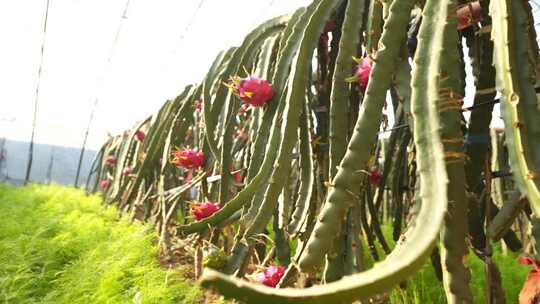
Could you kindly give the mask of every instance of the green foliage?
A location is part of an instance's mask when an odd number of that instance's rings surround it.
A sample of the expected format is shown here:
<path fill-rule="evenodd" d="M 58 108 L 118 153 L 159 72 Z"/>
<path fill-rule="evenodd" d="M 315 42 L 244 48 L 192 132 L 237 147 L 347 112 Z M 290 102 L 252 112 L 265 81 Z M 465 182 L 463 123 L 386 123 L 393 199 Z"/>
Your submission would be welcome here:
<path fill-rule="evenodd" d="M 397 288 L 391 293 L 390 303 L 394 304 L 423 303 L 445 303 L 446 299 L 444 289 L 442 285 L 437 279 L 431 264 L 427 262 L 422 269 L 407 282 L 407 288 L 404 290 Z M 494 260 L 497 264 L 502 274 L 503 285 L 508 303 L 517 303 L 520 290 L 527 275 L 530 269 L 517 264 L 517 254 L 510 252 L 504 255 L 499 248 L 495 251 Z M 470 268 L 472 276 L 470 287 L 473 293 L 476 303 L 486 303 L 484 264 L 480 259 L 471 252 L 467 260 L 466 265 Z"/>
<path fill-rule="evenodd" d="M 195 303 L 202 295 L 200 290 L 182 279 L 181 271 L 161 269 L 157 259 L 157 249 L 151 227 L 137 223 L 131 224 L 124 218 L 118 218 L 116 208 L 102 208 L 100 196 L 85 196 L 82 191 L 56 186 L 27 186 L 22 188 L 0 185 L 0 212 L 3 218 L 0 222 L 0 302 L 5 303 Z"/>
<path fill-rule="evenodd" d="M 390 304 L 435 303 L 445 303 L 446 299 L 445 292 L 442 283 L 437 278 L 431 263 L 427 262 L 419 272 L 406 281 L 406 289 L 397 288 L 392 291 L 390 295 Z M 517 259 L 519 254 L 511 252 L 503 253 L 501 247 L 498 243 L 494 248 L 493 259 L 500 268 L 503 285 L 508 303 L 517 303 L 520 290 L 526 277 L 531 268 L 517 264 Z M 465 263 L 470 269 L 472 276 L 470 287 L 476 303 L 486 303 L 485 292 L 486 288 L 485 283 L 485 278 L 484 263 L 472 252 L 470 252 Z M 384 224 L 382 229 L 392 248 L 396 245 L 392 238 L 392 226 L 388 224 Z M 366 259 L 366 267 L 371 268 L 375 262 L 369 255 L 366 247 L 364 247 Z M 384 252 L 380 246 L 376 246 L 379 253 L 383 256 Z"/>

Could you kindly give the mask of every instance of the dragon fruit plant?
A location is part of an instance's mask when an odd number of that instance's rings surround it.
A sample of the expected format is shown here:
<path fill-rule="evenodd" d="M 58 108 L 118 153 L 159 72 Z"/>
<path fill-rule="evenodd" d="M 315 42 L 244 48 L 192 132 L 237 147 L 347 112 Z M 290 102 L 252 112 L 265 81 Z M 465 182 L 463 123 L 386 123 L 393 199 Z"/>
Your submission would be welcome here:
<path fill-rule="evenodd" d="M 89 188 L 98 191 L 102 182 L 106 181 L 105 201 L 133 217 L 155 223 L 163 253 L 177 245 L 196 247 L 199 253 L 207 242 L 220 249 L 217 260 L 209 253 L 200 285 L 217 290 L 225 296 L 250 303 L 338 303 L 367 302 L 406 281 L 430 260 L 444 289 L 448 303 L 476 303 L 470 287 L 471 273 L 464 263 L 469 253 L 478 255 L 486 265 L 489 298 L 498 303 L 517 301 L 506 297 L 496 261 L 489 258 L 494 242 L 504 242 L 508 250 L 536 255 L 522 244 L 540 244 L 540 113 L 537 97 L 540 84 L 540 59 L 531 7 L 527 1 L 483 0 L 464 4 L 455 0 L 395 1 L 357 0 L 316 0 L 291 14 L 270 19 L 253 29 L 239 45 L 225 50 L 216 57 L 202 81 L 184 88 L 176 98 L 166 101 L 160 110 L 133 126 L 126 136 L 111 137 L 102 147 L 92 167 Z M 489 130 L 495 104 L 499 103 L 505 129 Z M 470 65 L 474 79 L 473 88 L 465 90 L 465 78 Z M 256 274 L 256 283 L 244 279 L 263 265 L 271 265 Z M 394 242 L 388 241 L 382 225 L 391 226 Z M 366 270 L 367 253 L 377 264 Z M 117 159 L 114 166 L 106 164 L 109 154 Z M 465 97 L 474 101 L 468 109 L 463 106 Z M 198 266 L 206 259 L 197 253 Z M 471 113 L 465 125 L 463 112 Z M 395 126 L 387 126 L 392 115 Z"/>

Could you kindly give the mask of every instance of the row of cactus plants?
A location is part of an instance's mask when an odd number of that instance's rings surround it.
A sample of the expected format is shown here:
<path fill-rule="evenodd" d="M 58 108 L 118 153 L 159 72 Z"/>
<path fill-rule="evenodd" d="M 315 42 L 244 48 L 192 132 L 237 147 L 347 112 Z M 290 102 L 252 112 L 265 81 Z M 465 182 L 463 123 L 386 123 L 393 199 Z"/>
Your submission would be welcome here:
<path fill-rule="evenodd" d="M 452 0 L 347 0 L 316 0 L 292 14 L 268 20 L 249 33 L 241 45 L 224 51 L 217 56 L 201 84 L 188 85 L 176 99 L 168 100 L 158 112 L 104 144 L 93 164 L 87 187 L 89 192 L 102 191 L 107 204 L 115 204 L 134 219 L 153 222 L 159 234 L 161 247 L 165 253 L 181 244 L 190 248 L 203 286 L 215 288 L 225 296 L 251 303 L 348 303 L 377 297 L 404 282 L 430 259 L 443 284 L 449 303 L 475 303 L 469 285 L 471 274 L 463 262 L 470 249 L 485 261 L 490 302 L 505 302 L 498 266 L 491 260 L 491 244 L 502 240 L 510 250 L 529 253 L 526 263 L 536 265 L 540 187 L 540 104 L 536 95 L 540 63 L 530 5 L 519 0 L 481 0 L 469 3 Z M 472 66 L 475 94 L 473 107 L 464 108 L 466 61 Z M 505 130 L 489 130 L 495 104 L 500 101 Z M 395 248 L 391 248 L 382 229 L 384 222 L 392 225 Z M 366 270 L 367 251 L 377 263 Z M 462 116 L 465 111 L 472 113 L 467 124 Z M 394 128 L 388 125 L 390 111 L 395 121 Z"/>

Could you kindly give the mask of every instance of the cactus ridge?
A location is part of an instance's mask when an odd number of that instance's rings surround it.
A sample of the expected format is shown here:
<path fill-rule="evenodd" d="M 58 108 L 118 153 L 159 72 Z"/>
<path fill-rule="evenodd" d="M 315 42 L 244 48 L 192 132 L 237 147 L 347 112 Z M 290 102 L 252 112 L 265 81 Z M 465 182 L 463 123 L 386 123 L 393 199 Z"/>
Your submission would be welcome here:
<path fill-rule="evenodd" d="M 522 24 L 523 13 L 520 5 L 512 5 L 513 1 L 498 0 L 490 2 L 490 13 L 493 19 L 492 38 L 494 45 L 494 59 L 497 72 L 497 85 L 502 96 L 501 111 L 505 122 L 506 136 L 510 166 L 513 172 L 514 179 L 521 192 L 526 195 L 536 217 L 540 217 L 540 179 L 536 176 L 534 159 L 539 156 L 539 150 L 535 149 L 529 152 L 529 146 L 524 147 L 524 143 L 528 141 L 527 135 L 527 129 L 531 127 L 530 123 L 538 125 L 538 113 L 535 118 L 528 115 L 524 117 L 524 107 L 536 101 L 536 95 L 529 92 L 532 85 L 529 79 L 530 71 L 518 64 L 519 56 L 523 56 L 526 51 L 526 42 L 515 26 Z M 519 32 L 516 38 L 511 36 L 515 31 Z M 517 75 L 507 71 L 518 70 Z M 527 123 L 527 127 L 523 127 L 523 123 Z M 530 115 L 534 115 L 534 109 Z"/>
<path fill-rule="evenodd" d="M 372 72 L 372 80 L 368 84 L 365 98 L 362 104 L 357 122 L 346 153 L 341 161 L 339 169 L 334 179 L 323 208 L 320 213 L 318 220 L 304 253 L 299 262 L 299 266 L 303 271 L 312 272 L 319 268 L 323 260 L 324 255 L 330 249 L 332 236 L 339 234 L 340 226 L 337 222 L 343 219 L 348 208 L 353 205 L 358 194 L 356 188 L 364 174 L 359 171 L 364 169 L 371 153 L 366 147 L 372 146 L 377 139 L 369 134 L 375 134 L 380 122 L 385 95 L 391 81 L 390 71 L 394 70 L 399 49 L 399 42 L 405 39 L 405 30 L 412 4 L 407 1 L 397 1 L 392 6 L 390 16 L 385 26 L 381 42 L 385 47 L 378 52 Z"/>

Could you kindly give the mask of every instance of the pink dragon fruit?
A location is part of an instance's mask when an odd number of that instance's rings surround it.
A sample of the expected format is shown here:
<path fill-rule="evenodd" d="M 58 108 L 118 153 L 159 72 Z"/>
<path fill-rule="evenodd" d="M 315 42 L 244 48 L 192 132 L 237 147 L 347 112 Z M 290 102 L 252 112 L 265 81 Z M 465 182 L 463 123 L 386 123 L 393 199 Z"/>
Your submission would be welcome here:
<path fill-rule="evenodd" d="M 363 58 L 360 62 L 357 67 L 356 74 L 361 90 L 364 92 L 366 91 L 370 76 L 372 67 L 371 64 L 371 60 L 366 58 Z"/>
<path fill-rule="evenodd" d="M 100 181 L 100 188 L 105 189 L 107 189 L 109 187 L 110 183 L 111 182 L 107 179 L 104 179 Z"/>
<path fill-rule="evenodd" d="M 230 168 L 230 172 L 232 175 L 234 179 L 237 183 L 241 183 L 242 181 L 242 173 L 241 175 L 242 170 L 237 170 L 234 165 L 231 165 Z"/>
<path fill-rule="evenodd" d="M 537 303 L 536 301 L 540 296 L 540 262 L 530 257 L 526 256 L 520 256 L 518 260 L 519 263 L 525 265 L 532 265 L 533 268 L 528 275 L 523 287 L 519 295 L 519 304 L 532 304 Z"/>
<path fill-rule="evenodd" d="M 234 77 L 231 82 L 233 83 L 229 86 L 233 91 L 233 92 L 241 98 L 243 102 L 250 105 L 255 107 L 259 107 L 264 105 L 273 98 L 274 92 L 272 86 L 265 80 L 252 75 L 245 79 L 241 79 L 238 77 Z"/>
<path fill-rule="evenodd" d="M 358 58 L 353 58 L 356 63 L 358 64 L 356 70 L 355 75 L 354 75 L 345 79 L 348 82 L 358 82 L 360 86 L 362 93 L 365 93 L 369 80 L 372 68 L 371 61 L 368 57 L 360 59 Z"/>
<path fill-rule="evenodd" d="M 190 149 L 185 149 L 181 150 L 179 149 L 173 152 L 173 158 L 171 161 L 172 164 L 189 169 L 198 168 L 203 166 L 205 161 L 205 156 L 203 152 L 198 152 L 194 150 Z"/>
<path fill-rule="evenodd" d="M 267 286 L 271 287 L 275 287 L 279 282 L 283 275 L 284 275 L 285 269 L 283 266 L 276 266 L 272 265 L 268 267 L 262 272 L 258 273 L 255 277 L 256 280 L 261 283 Z"/>
<path fill-rule="evenodd" d="M 117 162 L 117 158 L 113 155 L 109 155 L 105 160 L 105 164 L 109 166 L 112 166 L 116 164 Z"/>
<path fill-rule="evenodd" d="M 469 2 L 457 9 L 457 15 L 458 21 L 457 30 L 461 30 L 471 26 L 476 23 L 482 20 L 482 10 L 479 1 L 475 1 L 473 2 Z"/>
<path fill-rule="evenodd" d="M 199 99 L 195 101 L 195 108 L 196 112 L 200 113 L 202 111 L 203 105 L 203 100 Z"/>
<path fill-rule="evenodd" d="M 122 175 L 126 176 L 131 174 L 133 172 L 133 168 L 130 166 L 128 166 L 124 168 L 122 172 Z"/>
<path fill-rule="evenodd" d="M 321 36 L 320 37 L 320 41 L 328 52 L 328 46 L 329 38 L 328 33 L 333 31 L 336 29 L 337 25 L 335 21 L 333 20 L 329 20 L 325 25 L 325 27 Z"/>
<path fill-rule="evenodd" d="M 135 137 L 137 141 L 142 142 L 145 138 L 146 134 L 143 131 L 139 130 L 135 133 Z"/>
<path fill-rule="evenodd" d="M 369 175 L 369 180 L 371 184 L 376 186 L 379 185 L 382 175 L 382 174 L 378 168 L 374 167 L 373 166 L 370 170 Z"/>
<path fill-rule="evenodd" d="M 220 209 L 220 205 L 221 204 L 208 201 L 206 202 L 198 202 L 193 204 L 191 210 L 193 215 L 197 221 L 199 221 L 212 215 Z"/>

